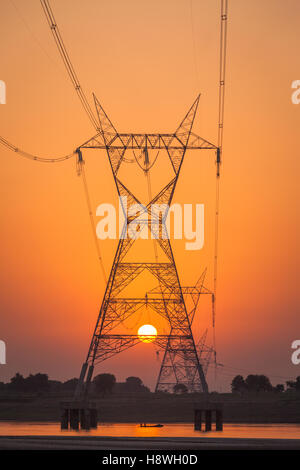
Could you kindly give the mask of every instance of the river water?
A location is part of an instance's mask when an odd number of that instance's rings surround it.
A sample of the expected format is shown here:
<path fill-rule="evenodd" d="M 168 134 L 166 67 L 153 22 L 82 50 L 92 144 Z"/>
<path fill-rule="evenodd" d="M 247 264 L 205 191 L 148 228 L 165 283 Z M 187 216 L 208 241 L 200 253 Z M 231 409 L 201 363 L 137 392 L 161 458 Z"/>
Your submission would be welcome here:
<path fill-rule="evenodd" d="M 285 439 L 300 439 L 300 424 L 237 424 L 225 423 L 223 431 L 215 431 L 207 432 L 195 431 L 192 423 L 174 423 L 166 424 L 161 428 L 144 428 L 136 423 L 107 423 L 99 424 L 97 429 L 86 431 L 61 431 L 59 423 L 47 422 L 30 422 L 0 421 L 0 435 L 17 435 L 15 436 L 34 435 L 61 436 L 80 435 L 122 437 L 212 437 L 245 438 L 262 438 Z"/>

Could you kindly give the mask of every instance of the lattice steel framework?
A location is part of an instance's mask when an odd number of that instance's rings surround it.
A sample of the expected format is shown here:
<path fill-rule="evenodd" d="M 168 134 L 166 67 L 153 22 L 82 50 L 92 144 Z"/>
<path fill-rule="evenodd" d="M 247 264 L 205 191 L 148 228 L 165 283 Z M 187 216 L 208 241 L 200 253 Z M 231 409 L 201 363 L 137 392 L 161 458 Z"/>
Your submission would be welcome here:
<path fill-rule="evenodd" d="M 176 383 L 185 384 L 190 392 L 207 392 L 208 388 L 193 336 L 191 326 L 199 298 L 201 293 L 210 293 L 203 285 L 203 277 L 197 286 L 182 288 L 180 283 L 167 230 L 166 220 L 187 149 L 196 150 L 208 149 L 217 151 L 217 164 L 219 160 L 219 152 L 216 146 L 193 133 L 192 129 L 200 97 L 199 95 L 175 132 L 171 134 L 119 134 L 94 95 L 95 104 L 99 121 L 99 133 L 78 148 L 79 163 L 82 159 L 82 149 L 105 149 L 108 157 L 119 197 L 127 197 L 127 208 L 122 236 L 119 241 L 87 357 L 82 369 L 76 393 L 77 398 L 88 391 L 93 373 L 95 363 L 103 361 L 139 343 L 140 339 L 137 334 L 115 334 L 117 327 L 146 307 L 151 309 L 165 319 L 169 327 L 169 334 L 158 334 L 153 343 L 164 350 L 163 357 L 155 391 L 171 391 Z M 171 164 L 173 176 L 169 181 L 148 204 L 144 204 L 124 185 L 119 176 L 120 168 L 125 160 L 125 154 L 128 149 L 138 149 L 146 155 L 148 150 L 161 149 L 166 151 Z M 160 262 L 156 257 L 156 262 L 127 262 L 127 254 L 137 240 L 126 236 L 129 224 L 138 230 L 146 223 L 156 246 L 164 253 L 166 261 Z M 143 272 L 150 273 L 158 283 L 158 287 L 149 291 L 145 296 L 122 297 L 122 293 L 129 284 L 134 284 Z M 195 306 L 188 313 L 184 295 L 190 295 Z M 157 215 L 150 212 L 154 204 L 158 204 L 165 209 Z M 138 215 L 128 216 L 129 208 L 134 205 L 139 207 Z"/>

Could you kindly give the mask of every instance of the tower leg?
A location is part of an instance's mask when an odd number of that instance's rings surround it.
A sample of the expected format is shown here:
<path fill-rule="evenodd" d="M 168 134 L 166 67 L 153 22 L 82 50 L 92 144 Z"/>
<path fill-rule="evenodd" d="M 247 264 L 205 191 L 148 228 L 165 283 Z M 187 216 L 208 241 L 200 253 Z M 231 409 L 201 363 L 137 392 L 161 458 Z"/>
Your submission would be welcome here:
<path fill-rule="evenodd" d="M 75 400 L 79 399 L 82 394 L 84 385 L 84 381 L 88 365 L 88 364 L 86 361 L 82 366 L 82 367 L 80 375 L 75 391 L 74 398 Z"/>
<path fill-rule="evenodd" d="M 94 367 L 95 366 L 91 365 L 89 367 L 87 376 L 85 386 L 84 393 L 85 399 L 88 396 L 91 382 L 92 377 L 94 369 Z"/>
<path fill-rule="evenodd" d="M 182 335 L 181 339 L 170 339 L 167 344 L 156 386 L 155 392 L 164 391 L 173 392 L 174 385 L 180 383 L 185 385 L 189 392 L 199 392 L 208 393 L 208 387 L 201 363 L 200 363 L 195 345 L 190 325 L 188 323 L 185 327 L 187 335 Z"/>

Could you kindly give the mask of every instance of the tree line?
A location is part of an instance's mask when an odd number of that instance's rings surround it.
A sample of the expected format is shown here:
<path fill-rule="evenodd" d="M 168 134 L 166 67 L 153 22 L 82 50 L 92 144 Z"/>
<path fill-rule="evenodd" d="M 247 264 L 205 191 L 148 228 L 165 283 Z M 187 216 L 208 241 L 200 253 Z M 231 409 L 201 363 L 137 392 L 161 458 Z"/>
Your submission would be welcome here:
<path fill-rule="evenodd" d="M 11 391 L 28 393 L 45 392 L 60 392 L 73 393 L 78 383 L 78 378 L 73 378 L 63 382 L 55 380 L 50 380 L 47 374 L 42 373 L 30 374 L 26 377 L 17 372 L 13 378 L 7 383 L 0 382 L 0 391 Z M 283 384 L 272 385 L 269 379 L 266 375 L 257 375 L 251 374 L 244 378 L 241 374 L 234 377 L 231 383 L 231 387 L 232 393 L 241 393 L 239 394 L 258 392 L 276 392 L 281 393 L 285 391 L 293 391 L 300 392 L 300 375 L 294 381 L 290 380 Z M 150 393 L 149 388 L 145 386 L 139 377 L 131 376 L 126 378 L 125 382 L 117 382 L 115 375 L 108 373 L 103 373 L 95 376 L 92 382 L 92 391 L 101 396 L 105 396 L 114 393 Z M 173 387 L 173 392 L 177 394 L 184 394 L 188 392 L 186 385 L 179 383 Z"/>
<path fill-rule="evenodd" d="M 10 379 L 10 382 L 6 383 L 0 382 L 0 391 L 11 391 L 28 393 L 41 392 L 74 392 L 78 382 L 78 378 L 73 378 L 63 382 L 56 380 L 50 380 L 47 374 L 42 373 L 30 374 L 26 377 L 19 373 L 16 373 L 15 376 Z M 113 374 L 105 373 L 95 376 L 92 382 L 92 390 L 96 393 L 103 396 L 114 392 L 115 391 L 119 393 L 150 393 L 149 388 L 145 386 L 140 378 L 132 376 L 126 378 L 125 383 L 117 383 L 116 378 Z"/>
<path fill-rule="evenodd" d="M 297 377 L 295 381 L 288 381 L 284 384 L 278 384 L 273 387 L 268 377 L 264 375 L 256 375 L 250 374 L 244 379 L 242 375 L 238 375 L 234 377 L 231 383 L 231 389 L 233 393 L 260 392 L 276 392 L 280 393 L 286 390 L 294 390 L 300 393 L 300 376 Z"/>

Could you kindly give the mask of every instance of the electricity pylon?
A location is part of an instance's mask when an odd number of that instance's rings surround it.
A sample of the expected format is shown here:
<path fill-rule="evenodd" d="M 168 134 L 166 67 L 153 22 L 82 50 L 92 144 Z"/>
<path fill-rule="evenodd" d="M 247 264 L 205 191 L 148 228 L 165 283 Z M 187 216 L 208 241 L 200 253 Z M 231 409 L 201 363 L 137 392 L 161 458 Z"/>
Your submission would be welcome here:
<path fill-rule="evenodd" d="M 193 133 L 192 129 L 200 97 L 199 95 L 175 132 L 171 134 L 119 134 L 110 120 L 98 100 L 94 97 L 99 123 L 99 133 L 77 149 L 79 162 L 83 162 L 82 149 L 105 149 L 108 157 L 117 191 L 123 207 L 125 222 L 112 265 L 104 296 L 86 360 L 82 367 L 75 398 L 79 398 L 88 392 L 95 365 L 140 343 L 140 337 L 136 334 L 123 334 L 120 330 L 123 324 L 131 318 L 138 316 L 143 309 L 150 309 L 161 317 L 168 326 L 168 334 L 157 334 L 152 343 L 164 350 L 163 357 L 155 391 L 173 391 L 174 385 L 180 383 L 185 385 L 190 392 L 209 392 L 203 368 L 198 355 L 191 327 L 192 319 L 187 310 L 183 289 L 180 284 L 179 278 L 168 234 L 166 221 L 186 151 L 200 149 L 216 150 L 218 164 L 219 154 L 216 146 Z M 126 150 L 141 151 L 139 158 L 144 158 L 144 170 L 147 177 L 150 166 L 149 154 L 154 150 L 166 152 L 173 176 L 148 203 L 142 203 L 121 180 L 120 169 L 126 162 Z M 155 248 L 155 262 L 149 262 L 148 251 L 141 254 L 138 262 L 129 261 L 129 254 L 137 240 L 144 241 L 132 235 L 146 231 L 151 234 Z M 139 278 L 144 272 L 154 280 L 159 286 L 153 289 L 144 284 L 140 296 L 138 293 L 141 289 L 137 287 Z M 123 296 L 126 289 L 131 291 L 131 295 Z M 200 290 L 188 292 L 199 296 Z M 159 207 L 159 212 L 154 211 L 152 207 Z M 158 251 L 164 259 L 159 258 Z"/>

